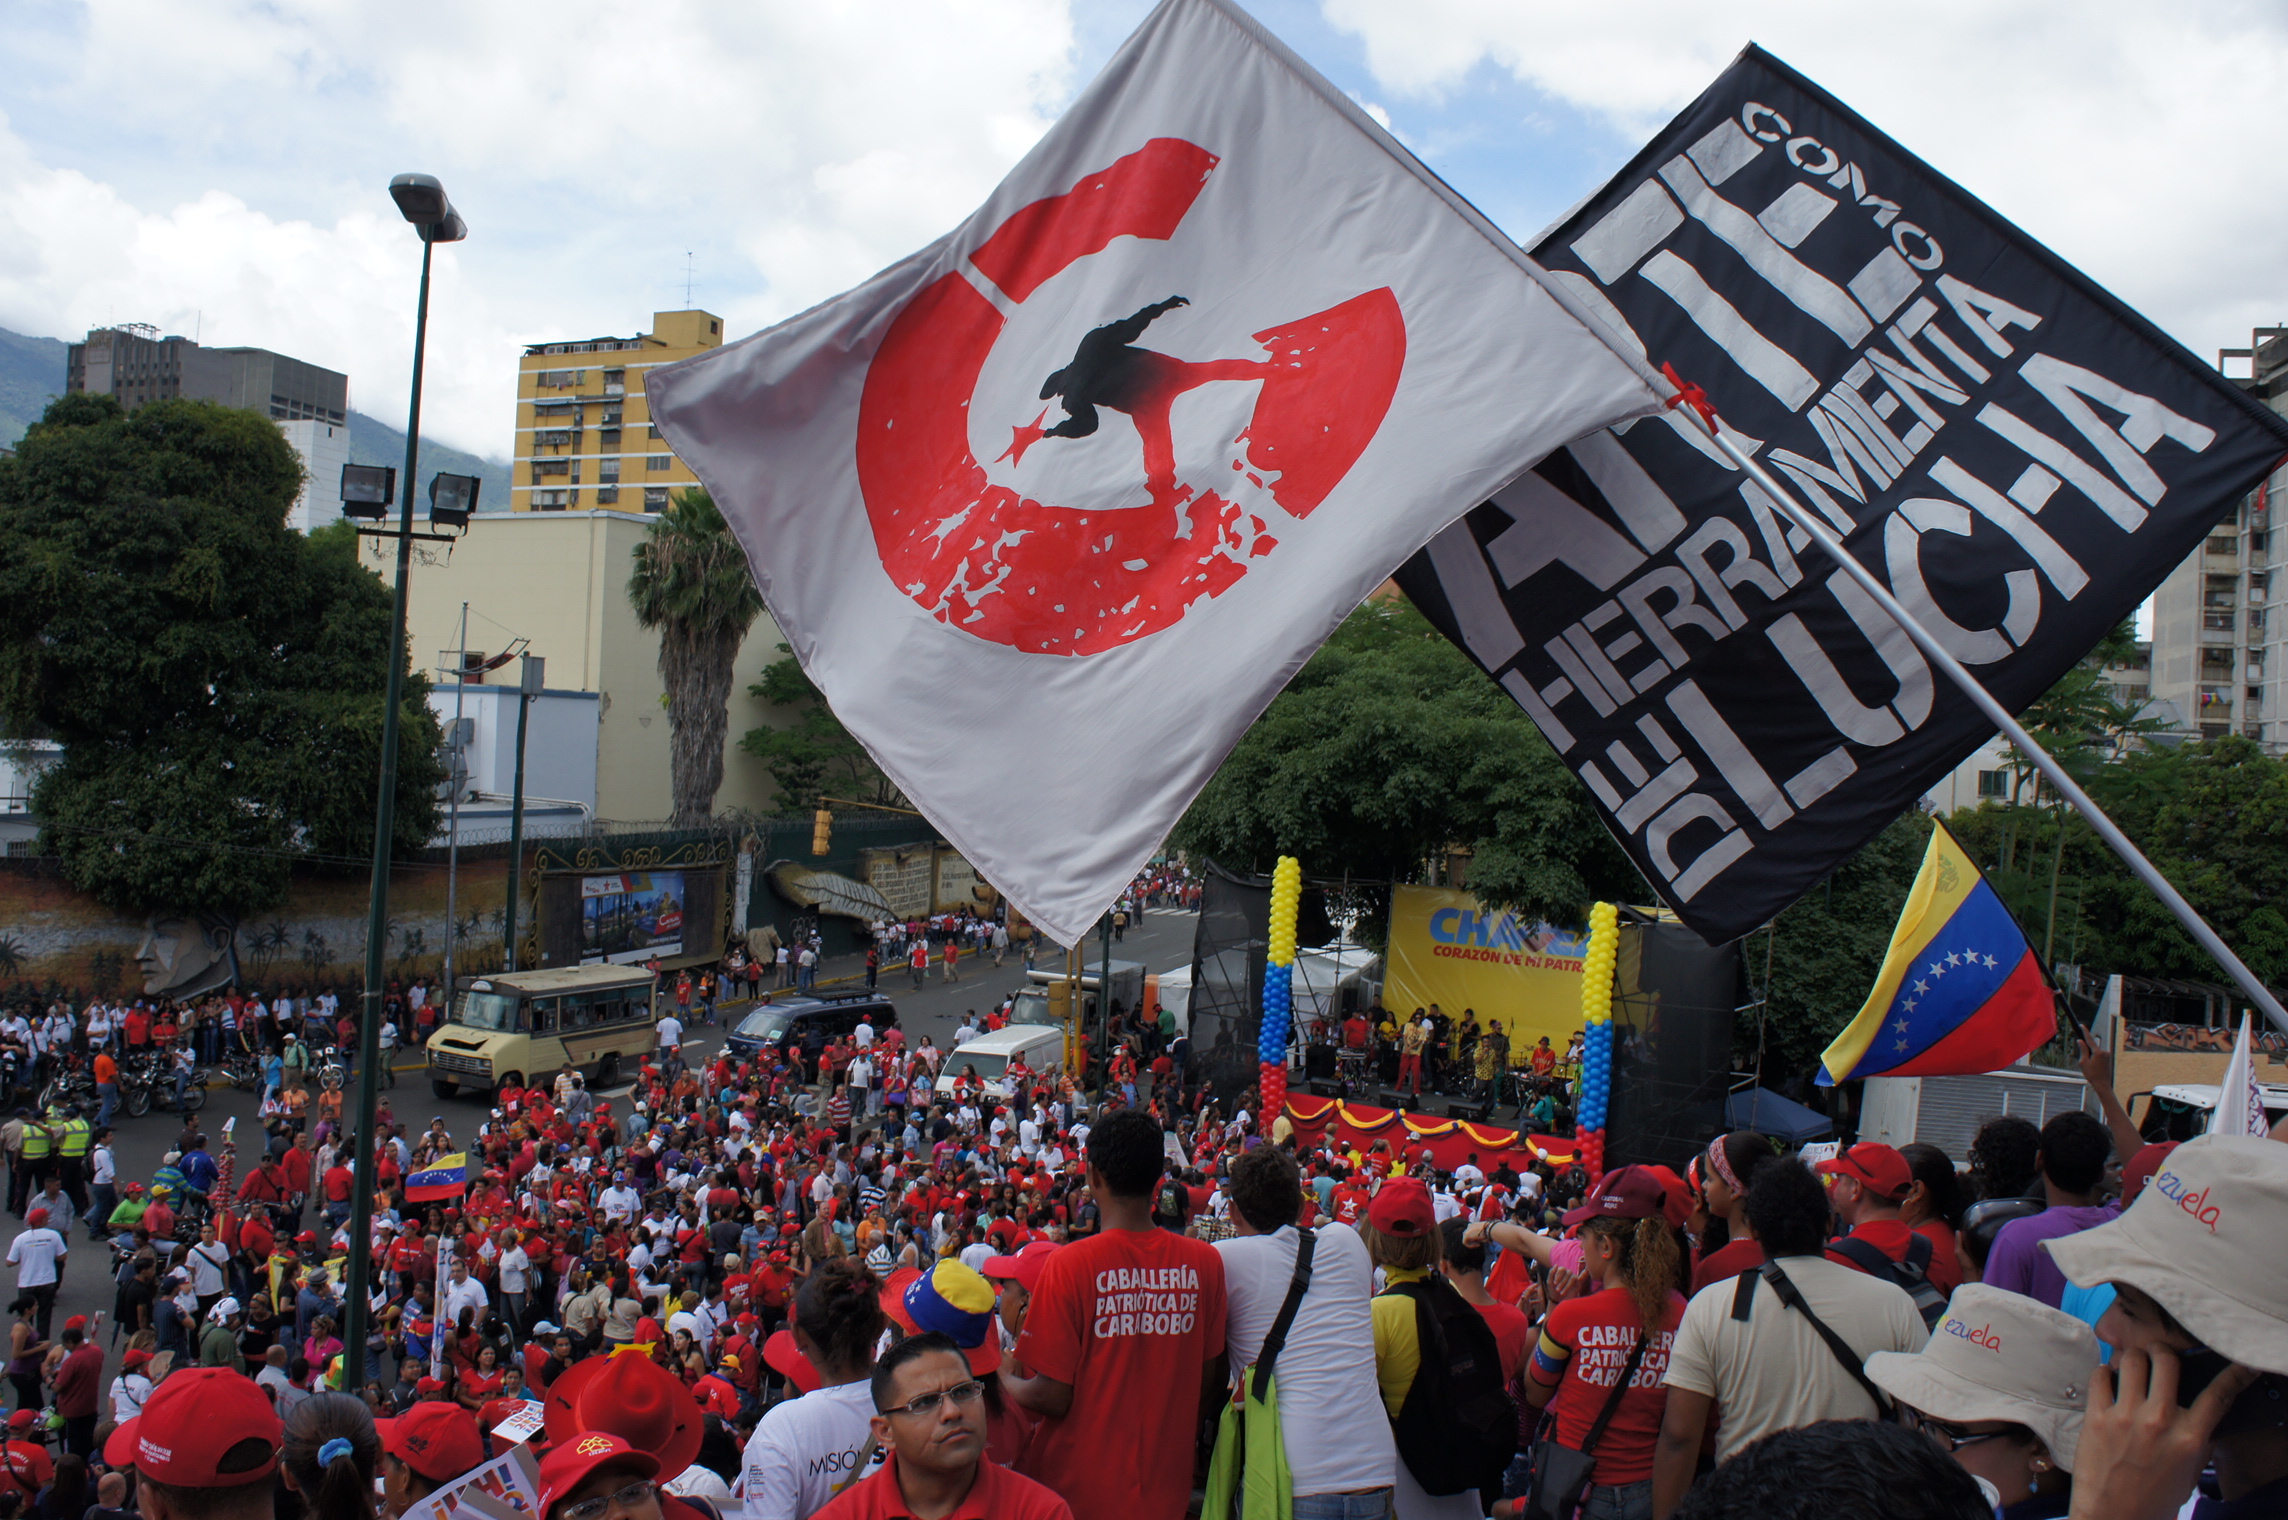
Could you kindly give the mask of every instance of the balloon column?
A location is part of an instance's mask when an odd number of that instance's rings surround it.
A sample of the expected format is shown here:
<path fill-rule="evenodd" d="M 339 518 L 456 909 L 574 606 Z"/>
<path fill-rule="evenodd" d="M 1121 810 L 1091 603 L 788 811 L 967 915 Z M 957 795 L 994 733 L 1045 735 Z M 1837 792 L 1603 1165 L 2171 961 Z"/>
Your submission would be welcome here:
<path fill-rule="evenodd" d="M 1599 901 L 1591 910 L 1588 944 L 1584 964 L 1582 1003 L 1585 1041 L 1576 1097 L 1577 1134 L 1581 1163 L 1593 1181 L 1604 1171 L 1605 1130 L 1609 1100 L 1613 1034 L 1611 1020 L 1612 987 L 1619 939 L 1618 913 L 1615 905 Z"/>
<path fill-rule="evenodd" d="M 1264 977 L 1259 1042 L 1261 1116 L 1265 1134 L 1286 1103 L 1287 1048 L 1292 1022 L 1292 976 L 1296 945 L 1296 926 L 1301 886 L 1300 861 L 1294 857 L 1280 856 L 1272 878 L 1266 969 Z"/>

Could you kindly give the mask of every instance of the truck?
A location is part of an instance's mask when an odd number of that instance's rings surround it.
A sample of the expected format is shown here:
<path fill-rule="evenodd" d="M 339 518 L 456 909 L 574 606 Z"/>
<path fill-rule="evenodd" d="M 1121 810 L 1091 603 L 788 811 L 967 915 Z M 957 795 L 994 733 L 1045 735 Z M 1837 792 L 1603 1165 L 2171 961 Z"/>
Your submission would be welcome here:
<path fill-rule="evenodd" d="M 1012 1024 L 1063 1024 L 1068 977 L 1058 970 L 1037 968 L 1027 972 L 1027 983 L 1017 991 L 1011 1017 Z M 1110 963 L 1112 999 L 1124 1011 L 1133 1015 L 1145 1000 L 1147 973 L 1141 962 L 1115 960 Z M 1086 1030 L 1094 1031 L 1098 1015 L 1097 1000 L 1102 962 L 1091 962 L 1079 981 L 1083 994 L 1082 1016 Z"/>
<path fill-rule="evenodd" d="M 2024 1063 L 1983 1075 L 1890 1078 L 1870 1078 L 1865 1082 L 1858 1139 L 1900 1146 L 1915 1140 L 1935 1145 L 1960 1162 L 1981 1124 L 1991 1116 L 2020 1115 L 2038 1127 L 2055 1114 L 2077 1108 L 2103 1120 L 2102 1104 L 2077 1071 Z"/>

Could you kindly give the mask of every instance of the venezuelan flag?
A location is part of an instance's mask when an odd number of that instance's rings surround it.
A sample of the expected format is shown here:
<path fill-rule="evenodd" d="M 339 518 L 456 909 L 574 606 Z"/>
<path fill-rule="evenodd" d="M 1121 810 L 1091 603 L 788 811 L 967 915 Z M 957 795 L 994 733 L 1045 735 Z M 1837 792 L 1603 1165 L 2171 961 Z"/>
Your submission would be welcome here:
<path fill-rule="evenodd" d="M 410 1173 L 406 1180 L 405 1197 L 408 1202 L 424 1202 L 460 1198 L 466 1191 L 469 1183 L 466 1153 L 453 1153 L 438 1158 L 428 1166 Z"/>
<path fill-rule="evenodd" d="M 1870 996 L 1860 1012 L 1823 1054 L 1819 1086 L 1868 1077 L 1979 1074 L 2000 1069 L 2022 1059 L 2055 1035 L 2055 1000 L 2031 944 L 1958 841 L 1934 819 L 1933 834 Z"/>

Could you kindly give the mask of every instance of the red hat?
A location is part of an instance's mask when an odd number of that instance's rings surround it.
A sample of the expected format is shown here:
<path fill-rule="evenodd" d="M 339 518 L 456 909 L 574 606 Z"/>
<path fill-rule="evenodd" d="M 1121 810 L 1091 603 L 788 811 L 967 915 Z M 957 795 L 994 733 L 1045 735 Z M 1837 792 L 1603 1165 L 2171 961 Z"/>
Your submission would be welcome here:
<path fill-rule="evenodd" d="M 1903 1198 L 1913 1185 L 1912 1172 L 1901 1152 L 1894 1147 L 1877 1142 L 1860 1142 L 1835 1158 L 1817 1163 L 1814 1170 L 1824 1175 L 1850 1177 L 1861 1182 L 1874 1196 L 1891 1201 Z"/>
<path fill-rule="evenodd" d="M 1391 1180 L 1383 1185 L 1369 1205 L 1368 1218 L 1374 1228 L 1384 1234 L 1400 1238 L 1412 1238 L 1429 1234 L 1436 1226 L 1435 1209 L 1427 1188 L 1417 1179 L 1409 1176 Z"/>
<path fill-rule="evenodd" d="M 1563 1223 L 1571 1228 L 1596 1218 L 1635 1220 L 1667 1217 L 1669 1197 L 1665 1183 L 1648 1167 L 1632 1165 L 1607 1174 L 1583 1204 L 1565 1213 Z"/>
<path fill-rule="evenodd" d="M 2160 1169 L 2171 1153 L 2177 1148 L 2178 1141 L 2148 1143 L 2143 1146 L 2132 1156 L 2123 1170 L 2121 1205 L 2125 1210 Z"/>
<path fill-rule="evenodd" d="M 143 1476 L 162 1484 L 192 1488 L 240 1487 L 267 1479 L 276 1469 L 283 1428 L 265 1390 L 242 1374 L 224 1367 L 186 1369 L 169 1376 L 149 1397 L 138 1416 L 118 1426 L 104 1446 L 104 1460 L 113 1467 L 135 1466 Z M 255 1438 L 271 1445 L 270 1457 L 243 1472 L 218 1473 L 215 1461 L 240 1442 Z"/>
<path fill-rule="evenodd" d="M 908 1334 L 916 1333 L 918 1328 L 908 1312 L 905 1303 L 906 1290 L 923 1275 L 918 1268 L 900 1268 L 886 1277 L 878 1295 L 878 1300 L 884 1313 Z"/>
<path fill-rule="evenodd" d="M 383 1450 L 433 1482 L 442 1483 L 462 1476 L 486 1462 L 485 1448 L 475 1420 L 454 1402 L 430 1401 L 412 1405 L 403 1416 L 373 1422 Z M 428 1392 L 431 1379 L 421 1379 L 421 1392 Z"/>
<path fill-rule="evenodd" d="M 130 1372 L 153 1361 L 153 1352 L 139 1348 L 131 1348 L 124 1353 L 122 1361 L 122 1372 Z"/>
<path fill-rule="evenodd" d="M 643 1478 L 656 1478 L 664 1466 L 660 1460 L 615 1434 L 595 1430 L 555 1444 L 540 1467 L 541 1494 L 539 1504 L 541 1520 L 545 1520 L 561 1500 L 584 1484 L 593 1473 L 608 1466 L 621 1466 Z M 630 1358 L 609 1358 L 613 1361 L 626 1361 Z"/>
<path fill-rule="evenodd" d="M 63 1328 L 67 1331 L 77 1330 L 84 1332 L 88 1328 L 89 1320 L 85 1314 L 69 1316 L 66 1321 Z"/>
<path fill-rule="evenodd" d="M 791 1331 L 782 1329 L 769 1336 L 763 1347 L 763 1362 L 789 1380 L 802 1395 L 815 1391 L 822 1385 L 820 1375 L 799 1350 Z"/>
<path fill-rule="evenodd" d="M 703 1413 L 681 1380 L 647 1356 L 614 1355 L 588 1358 L 567 1371 L 550 1386 L 546 1399 L 545 1429 L 552 1446 L 559 1449 L 588 1433 L 610 1433 L 657 1457 L 660 1470 L 679 1475 L 696 1457 L 704 1434 Z"/>
<path fill-rule="evenodd" d="M 417 1380 L 416 1387 L 417 1394 L 442 1393 L 445 1388 L 444 1382 L 440 1379 L 432 1377 L 422 1377 Z"/>
<path fill-rule="evenodd" d="M 15 1430 L 30 1430 L 40 1418 L 38 1409 L 28 1408 L 19 1408 L 8 1417 L 8 1428 Z"/>
<path fill-rule="evenodd" d="M 1059 1250 L 1059 1243 L 1045 1240 L 1028 1242 L 1012 1254 L 989 1257 L 980 1270 L 987 1278 L 1015 1281 L 1029 1294 L 1036 1288 L 1047 1257 Z"/>
<path fill-rule="evenodd" d="M 27 1227 L 37 1228 L 45 1226 L 49 1217 L 48 1212 L 45 1208 L 32 1208 L 26 1216 Z"/>

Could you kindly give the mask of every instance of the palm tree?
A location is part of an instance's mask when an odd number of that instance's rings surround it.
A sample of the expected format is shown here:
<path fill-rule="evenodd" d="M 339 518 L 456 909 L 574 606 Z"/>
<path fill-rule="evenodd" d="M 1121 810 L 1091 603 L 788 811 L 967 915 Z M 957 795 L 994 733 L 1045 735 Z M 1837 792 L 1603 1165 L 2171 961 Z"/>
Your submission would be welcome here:
<path fill-rule="evenodd" d="M 722 780 L 728 699 L 737 651 L 763 606 L 741 547 L 707 491 L 692 489 L 678 493 L 652 523 L 647 538 L 636 546 L 628 595 L 642 627 L 662 631 L 659 667 L 666 688 L 671 736 L 672 823 L 680 828 L 706 825 Z"/>

